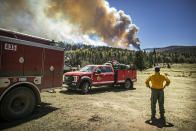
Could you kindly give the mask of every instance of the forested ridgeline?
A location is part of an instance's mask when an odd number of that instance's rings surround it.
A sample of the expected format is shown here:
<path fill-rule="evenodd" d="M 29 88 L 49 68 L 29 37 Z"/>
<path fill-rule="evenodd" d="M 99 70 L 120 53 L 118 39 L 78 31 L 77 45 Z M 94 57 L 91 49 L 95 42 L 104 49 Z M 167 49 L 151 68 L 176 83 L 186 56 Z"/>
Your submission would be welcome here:
<path fill-rule="evenodd" d="M 174 53 L 187 53 L 196 55 L 196 46 L 168 46 L 170 47 L 158 48 L 154 49 L 158 52 L 160 52 L 167 53 L 165 52 Z"/>
<path fill-rule="evenodd" d="M 70 44 L 66 44 L 64 45 L 65 51 L 65 56 L 69 58 L 69 62 L 72 66 L 76 66 L 80 65 L 81 67 L 86 65 L 89 64 L 102 64 L 108 61 L 115 60 L 116 60 L 121 63 L 131 65 L 129 64 L 133 64 L 136 65 L 138 69 L 142 70 L 148 68 L 149 68 L 159 63 L 165 64 L 168 67 L 170 67 L 170 64 L 177 63 L 196 63 L 196 54 L 194 53 L 186 52 L 184 51 L 183 53 L 177 52 L 173 53 L 173 52 L 162 52 L 161 53 L 157 52 L 134 51 L 129 50 L 125 49 L 111 47 L 101 46 L 94 46 L 78 44 L 79 45 L 75 44 L 74 45 Z"/>

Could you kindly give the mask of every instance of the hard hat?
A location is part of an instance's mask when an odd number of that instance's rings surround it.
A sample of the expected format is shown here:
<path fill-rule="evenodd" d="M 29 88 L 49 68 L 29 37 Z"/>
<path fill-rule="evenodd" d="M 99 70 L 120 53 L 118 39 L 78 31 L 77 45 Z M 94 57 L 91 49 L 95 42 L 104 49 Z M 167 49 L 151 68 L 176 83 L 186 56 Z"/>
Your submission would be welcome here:
<path fill-rule="evenodd" d="M 155 69 L 156 72 L 159 72 L 160 71 L 160 67 L 158 66 L 156 66 Z"/>

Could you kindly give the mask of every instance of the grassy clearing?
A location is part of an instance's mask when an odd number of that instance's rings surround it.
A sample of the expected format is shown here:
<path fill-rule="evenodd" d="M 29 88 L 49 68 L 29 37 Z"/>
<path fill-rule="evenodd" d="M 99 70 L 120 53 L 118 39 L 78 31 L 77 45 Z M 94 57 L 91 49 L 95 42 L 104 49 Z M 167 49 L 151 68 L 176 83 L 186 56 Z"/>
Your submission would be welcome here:
<path fill-rule="evenodd" d="M 150 74 L 154 73 L 153 69 L 149 69 L 142 72 L 138 72 L 138 80 L 133 87 L 137 88 L 133 90 L 126 90 L 120 87 L 116 88 L 110 87 L 106 87 L 94 88 L 89 95 L 81 95 L 80 92 L 70 92 L 65 89 L 55 89 L 56 93 L 51 93 L 45 92 L 41 94 L 43 102 L 41 106 L 37 107 L 33 115 L 26 119 L 9 123 L 0 123 L 6 130 L 88 130 L 123 130 L 127 131 L 128 130 L 187 130 L 191 131 L 196 129 L 196 72 L 196 65 L 184 64 L 180 65 L 174 65 L 169 69 L 165 68 L 161 69 L 162 74 L 166 74 L 171 81 L 171 85 L 165 89 L 165 105 L 167 122 L 171 123 L 175 126 L 159 128 L 145 123 L 150 117 L 150 90 L 146 88 L 144 83 L 146 79 Z M 157 107 L 157 113 L 159 112 Z M 156 115 L 159 117 L 159 114 Z M 190 76 L 190 72 L 192 72 Z"/>

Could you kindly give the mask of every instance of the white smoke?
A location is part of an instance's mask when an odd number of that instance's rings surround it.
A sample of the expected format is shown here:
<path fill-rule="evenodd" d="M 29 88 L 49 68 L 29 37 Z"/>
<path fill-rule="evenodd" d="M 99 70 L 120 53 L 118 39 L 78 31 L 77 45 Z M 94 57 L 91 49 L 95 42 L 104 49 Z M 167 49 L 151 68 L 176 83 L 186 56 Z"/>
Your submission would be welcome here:
<path fill-rule="evenodd" d="M 49 0 L 0 0 L 0 28 L 4 28 L 10 30 L 25 33 L 59 41 L 76 42 L 74 43 L 81 42 L 86 44 L 99 45 L 106 45 L 108 44 L 112 46 L 125 48 L 131 44 L 138 46 L 139 39 L 135 38 L 135 34 L 136 34 L 138 30 L 136 26 L 131 23 L 130 16 L 126 15 L 123 11 L 116 12 L 118 11 L 114 8 L 110 8 L 108 3 L 103 0 L 91 0 L 89 4 L 94 8 L 85 8 L 90 5 L 83 4 L 85 0 Z M 96 34 L 99 36 L 100 40 L 91 39 L 88 34 Z M 78 7 L 79 11 L 76 11 Z"/>

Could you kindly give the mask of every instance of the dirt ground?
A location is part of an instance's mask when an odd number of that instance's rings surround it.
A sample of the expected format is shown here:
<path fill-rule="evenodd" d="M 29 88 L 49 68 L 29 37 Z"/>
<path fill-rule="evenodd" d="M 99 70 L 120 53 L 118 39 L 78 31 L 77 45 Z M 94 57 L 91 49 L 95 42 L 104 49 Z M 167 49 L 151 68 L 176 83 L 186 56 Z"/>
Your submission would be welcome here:
<path fill-rule="evenodd" d="M 55 89 L 55 93 L 45 92 L 41 93 L 42 101 L 41 105 L 37 107 L 32 115 L 25 119 L 12 122 L 8 122 L 0 121 L 0 129 L 7 130 L 69 130 L 100 130 L 112 131 L 145 130 L 179 130 L 186 131 L 196 130 L 196 64 L 192 65 L 188 64 L 178 65 L 172 65 L 171 69 L 163 68 L 161 69 L 161 73 L 167 75 L 171 81 L 171 83 L 169 87 L 165 89 L 165 106 L 167 123 L 165 126 L 158 124 L 149 124 L 150 114 L 150 89 L 146 88 L 144 82 L 150 74 L 154 73 L 153 69 L 149 69 L 142 72 L 138 72 L 138 81 L 134 85 L 134 89 L 130 90 L 126 90 L 121 87 L 105 87 L 93 88 L 89 94 L 83 95 L 78 91 L 68 91 L 64 88 L 59 89 Z M 159 118 L 158 104 L 157 107 L 157 116 L 155 117 Z"/>

